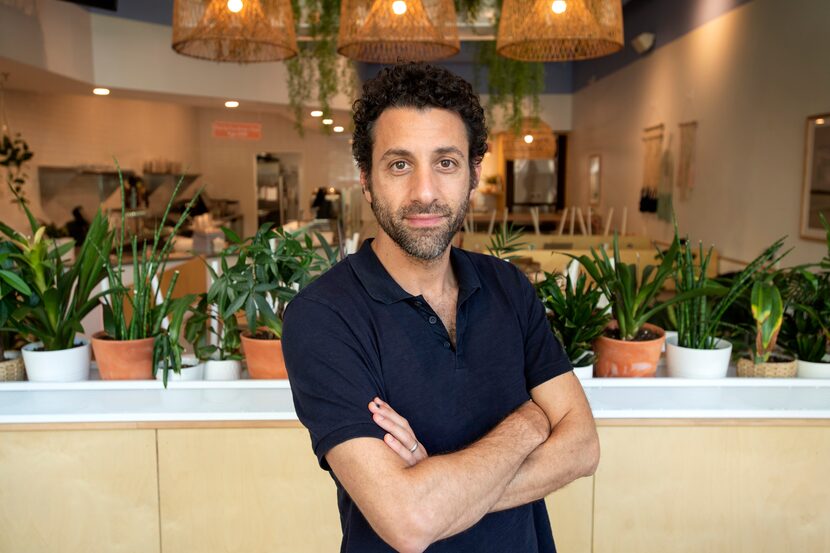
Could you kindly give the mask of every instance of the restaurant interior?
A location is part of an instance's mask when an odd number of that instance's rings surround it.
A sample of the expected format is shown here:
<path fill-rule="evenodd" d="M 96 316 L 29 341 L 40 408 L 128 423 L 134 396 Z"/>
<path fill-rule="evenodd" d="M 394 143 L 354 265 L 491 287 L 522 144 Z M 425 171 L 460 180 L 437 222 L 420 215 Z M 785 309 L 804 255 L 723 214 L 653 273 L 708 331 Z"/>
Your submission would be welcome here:
<path fill-rule="evenodd" d="M 0 0 L 0 115 L 3 143 L 0 224 L 29 237 L 33 218 L 54 240 L 75 240 L 61 251 L 69 267 L 84 255 L 81 245 L 99 209 L 110 225 L 140 239 L 159 234 L 169 241 L 169 265 L 148 281 L 149 297 L 161 305 L 166 288 L 185 311 L 206 296 L 226 260 L 236 264 L 235 238 L 256 236 L 264 223 L 304 238 L 319 268 L 354 251 L 377 231 L 351 151 L 352 104 L 365 81 L 396 60 L 428 60 L 469 80 L 487 110 L 488 146 L 475 196 L 454 245 L 516 262 L 540 290 L 557 275 L 585 272 L 600 283 L 600 250 L 618 253 L 614 261 L 642 279 L 676 246 L 695 251 L 697 268 L 710 277 L 747 275 L 742 290 L 755 309 L 756 264 L 803 275 L 804 269 L 830 282 L 830 231 L 821 214 L 830 215 L 830 4 L 827 0 L 339 0 L 283 0 Z M 75 382 L 36 381 L 20 356 L 17 382 L 0 382 L 0 551 L 319 552 L 338 550 L 341 537 L 334 484 L 313 458 L 306 431 L 297 420 L 285 372 L 256 376 L 248 355 L 255 345 L 243 332 L 230 375 L 181 382 L 178 370 L 149 365 L 147 377 L 107 377 L 94 342 L 94 337 L 110 331 L 107 305 L 99 305 L 79 318 L 87 348 L 85 374 Z M 694 360 L 690 375 L 668 366 L 674 331 L 646 373 L 602 366 L 603 352 L 580 378 L 598 425 L 603 457 L 597 472 L 547 496 L 547 504 L 559 552 L 830 551 L 830 369 L 775 368 L 761 376 L 757 359 L 742 373 L 731 344 L 719 374 L 705 371 L 710 361 Z M 260 306 L 252 301 L 233 320 L 199 321 L 211 348 L 204 357 L 192 342 L 184 350 L 200 364 L 226 345 L 222 329 L 249 322 L 255 339 Z M 821 348 L 815 364 L 830 368 L 830 300 L 819 296 Z M 666 272 L 647 299 L 663 301 L 685 292 L 675 268 Z M 145 267 L 128 248 L 110 258 L 131 279 Z M 172 308 L 161 333 L 178 328 Z M 221 41 L 215 33 L 240 31 L 243 36 Z M 539 297 L 555 312 L 556 292 Z M 418 19 L 443 22 L 423 32 Z M 794 300 L 789 313 L 812 309 Z M 186 319 L 172 342 L 184 342 Z M 674 310 L 660 321 L 677 326 Z M 285 306 L 273 300 L 273 321 Z M 269 229 L 271 243 L 287 238 Z"/>

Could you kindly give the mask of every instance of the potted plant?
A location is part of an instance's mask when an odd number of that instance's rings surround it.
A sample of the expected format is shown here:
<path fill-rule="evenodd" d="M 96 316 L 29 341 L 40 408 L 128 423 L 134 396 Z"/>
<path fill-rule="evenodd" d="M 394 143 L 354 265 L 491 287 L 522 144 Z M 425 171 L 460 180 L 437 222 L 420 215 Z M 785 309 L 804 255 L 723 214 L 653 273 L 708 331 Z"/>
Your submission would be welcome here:
<path fill-rule="evenodd" d="M 37 341 L 24 345 L 22 352 L 28 378 L 32 381 L 75 381 L 88 379 L 90 364 L 89 341 L 76 336 L 84 332 L 80 321 L 96 306 L 105 292 L 92 295 L 103 274 L 106 261 L 92 244 L 108 248 L 112 238 L 107 219 L 99 209 L 89 228 L 88 238 L 81 248 L 74 264 L 66 268 L 61 258 L 66 249 L 73 247 L 72 243 L 57 247 L 45 238 L 45 228 L 37 223 L 25 202 L 20 199 L 19 203 L 25 213 L 31 227 L 32 237 L 26 237 L 0 222 L 0 229 L 17 251 L 8 254 L 19 269 L 19 276 L 27 285 L 31 293 L 19 307 L 14 317 L 13 327 L 24 336 L 33 336 Z"/>
<path fill-rule="evenodd" d="M 232 270 L 233 286 L 238 295 L 236 299 L 237 308 L 244 311 L 247 329 L 240 336 L 250 378 L 287 378 L 282 351 L 282 324 L 285 308 L 297 293 L 336 262 L 336 253 L 319 233 L 315 233 L 325 255 L 318 253 L 310 235 L 305 234 L 302 238 L 281 228 L 272 229 L 269 224 L 264 224 L 251 239 L 242 240 L 228 229 L 224 229 L 232 250 L 238 254 L 238 262 Z"/>
<path fill-rule="evenodd" d="M 591 248 L 590 255 L 570 256 L 578 260 L 611 304 L 612 319 L 603 334 L 594 341 L 593 348 L 598 357 L 594 373 L 601 377 L 646 377 L 655 375 L 665 336 L 663 329 L 646 322 L 669 306 L 696 296 L 712 293 L 711 289 L 706 288 L 678 294 L 662 302 L 655 302 L 664 282 L 670 276 L 680 246 L 676 235 L 666 253 L 656 252 L 660 261 L 658 266 L 645 265 L 640 278 L 637 265 L 621 262 L 617 233 L 615 233 L 613 244 L 613 259 L 609 258 L 604 249 Z"/>
<path fill-rule="evenodd" d="M 132 285 L 128 284 L 124 264 L 126 207 L 124 181 L 119 168 L 121 203 L 121 222 L 115 246 L 116 263 L 114 267 L 107 263 L 106 268 L 109 291 L 103 302 L 104 331 L 93 336 L 92 345 L 102 379 L 120 380 L 127 379 L 152 379 L 158 363 L 163 362 L 165 367 L 180 367 L 180 349 L 171 346 L 164 330 L 167 319 L 183 302 L 173 302 L 172 294 L 180 273 L 174 272 L 166 291 L 156 290 L 162 280 L 174 239 L 198 197 L 198 193 L 192 198 L 169 234 L 162 239 L 162 228 L 169 215 L 172 204 L 180 189 L 183 179 L 179 179 L 167 204 L 160 222 L 154 230 L 152 239 L 139 241 L 135 235 L 130 241 L 130 252 L 132 256 Z M 168 341 L 167 348 L 161 341 Z"/>
<path fill-rule="evenodd" d="M 236 315 L 244 300 L 238 301 L 239 295 L 233 285 L 235 274 L 239 271 L 227 263 L 233 251 L 225 249 L 220 256 L 221 272 L 217 272 L 210 264 L 206 264 L 211 276 L 211 284 L 206 294 L 201 294 L 198 304 L 186 325 L 186 340 L 193 345 L 196 357 L 204 364 L 204 380 L 236 380 L 240 378 L 242 370 L 242 357 L 240 335 L 241 330 Z M 236 257 L 236 265 L 240 264 L 240 257 Z"/>
<path fill-rule="evenodd" d="M 593 377 L 593 365 L 597 356 L 591 349 L 592 342 L 601 335 L 611 318 L 608 304 L 603 308 L 598 308 L 598 303 L 603 294 L 594 282 L 588 282 L 586 274 L 580 274 L 574 284 L 569 273 L 564 278 L 564 289 L 559 285 L 564 276 L 546 273 L 546 278 L 537 285 L 537 292 L 543 303 L 550 313 L 548 318 L 553 332 L 564 348 L 577 376 L 582 379 Z"/>
<path fill-rule="evenodd" d="M 18 336 L 13 326 L 15 315 L 19 316 L 19 309 L 28 299 L 31 294 L 31 289 L 20 276 L 18 271 L 10 256 L 17 251 L 13 244 L 3 240 L 0 244 L 0 381 L 11 381 L 24 380 L 26 375 L 23 361 L 19 351 L 13 351 L 14 338 Z"/>
<path fill-rule="evenodd" d="M 171 301 L 169 310 L 169 326 L 161 329 L 154 342 L 154 359 L 158 360 L 154 367 L 154 372 L 157 380 L 162 380 L 165 389 L 169 380 L 186 381 L 203 379 L 204 373 L 204 364 L 196 355 L 184 355 L 180 337 L 182 336 L 186 318 L 197 298 L 197 294 L 190 294 Z"/>
<path fill-rule="evenodd" d="M 767 275 L 753 283 L 750 302 L 752 315 L 755 322 L 755 339 L 750 348 L 751 358 L 740 358 L 737 363 L 737 373 L 739 377 L 795 377 L 797 370 L 797 364 L 795 358 L 776 348 L 778 335 L 783 321 L 784 308 L 782 296 L 774 280 L 773 275 Z"/>
<path fill-rule="evenodd" d="M 719 282 L 707 276 L 713 248 L 705 252 L 701 242 L 698 246 L 697 256 L 693 255 L 692 248 L 687 245 L 677 251 L 676 268 L 673 276 L 677 293 L 687 293 L 697 290 L 711 288 L 720 289 L 715 293 L 691 298 L 674 305 L 677 335 L 666 339 L 666 363 L 669 376 L 693 378 L 723 378 L 727 375 L 732 349 L 732 343 L 718 336 L 725 311 L 751 286 L 753 277 L 757 272 L 781 259 L 778 253 L 783 245 L 783 237 L 767 248 L 738 274 L 724 282 Z"/>
<path fill-rule="evenodd" d="M 814 274 L 810 269 L 815 266 L 802 266 L 793 268 L 783 275 L 785 295 L 784 317 L 779 337 L 779 341 L 785 349 L 796 356 L 798 376 L 804 378 L 830 378 L 830 357 L 827 350 L 830 345 L 830 225 L 821 213 L 820 220 L 827 232 L 827 255 L 818 265 L 820 272 Z"/>

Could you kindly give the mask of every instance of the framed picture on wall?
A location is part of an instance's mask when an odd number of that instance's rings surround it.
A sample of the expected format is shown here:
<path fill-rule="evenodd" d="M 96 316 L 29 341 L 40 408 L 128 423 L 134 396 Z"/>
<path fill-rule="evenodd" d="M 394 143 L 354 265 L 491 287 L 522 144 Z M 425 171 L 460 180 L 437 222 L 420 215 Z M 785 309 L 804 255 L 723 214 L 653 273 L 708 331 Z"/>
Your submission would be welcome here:
<path fill-rule="evenodd" d="M 819 213 L 823 213 L 826 219 L 830 220 L 830 113 L 808 117 L 806 124 L 805 157 L 804 180 L 802 192 L 801 233 L 801 238 L 823 240 L 827 236 L 820 221 Z"/>
<path fill-rule="evenodd" d="M 589 195 L 589 204 L 592 206 L 597 206 L 600 204 L 601 192 L 601 159 L 600 155 L 596 154 L 594 155 L 590 155 L 588 159 L 588 173 Z"/>

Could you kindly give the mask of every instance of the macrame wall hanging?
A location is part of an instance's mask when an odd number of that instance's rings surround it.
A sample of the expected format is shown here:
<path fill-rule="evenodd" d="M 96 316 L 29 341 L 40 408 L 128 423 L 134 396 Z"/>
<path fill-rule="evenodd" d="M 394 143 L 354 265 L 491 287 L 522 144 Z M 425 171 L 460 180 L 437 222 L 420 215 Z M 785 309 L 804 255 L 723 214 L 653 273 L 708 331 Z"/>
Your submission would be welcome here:
<path fill-rule="evenodd" d="M 696 145 L 696 134 L 698 125 L 696 121 L 693 121 L 679 124 L 680 134 L 680 146 L 677 175 L 677 184 L 680 200 L 686 200 L 694 187 L 695 179 Z"/>
<path fill-rule="evenodd" d="M 653 213 L 657 211 L 657 190 L 660 178 L 660 166 L 664 129 L 664 125 L 660 124 L 644 129 L 643 132 L 644 156 L 643 175 L 640 204 L 639 208 L 640 212 Z"/>

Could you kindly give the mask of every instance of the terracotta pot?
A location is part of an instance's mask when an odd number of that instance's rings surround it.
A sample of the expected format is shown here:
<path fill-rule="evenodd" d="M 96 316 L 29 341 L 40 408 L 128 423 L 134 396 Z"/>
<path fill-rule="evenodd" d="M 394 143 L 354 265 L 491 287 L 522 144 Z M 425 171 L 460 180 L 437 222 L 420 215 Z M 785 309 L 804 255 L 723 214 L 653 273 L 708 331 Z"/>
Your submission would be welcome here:
<path fill-rule="evenodd" d="M 246 359 L 249 376 L 253 379 L 287 379 L 287 374 L 282 349 L 282 341 L 277 339 L 257 339 L 243 333 L 241 337 L 243 351 Z"/>
<path fill-rule="evenodd" d="M 742 377 L 782 378 L 790 378 L 796 376 L 798 369 L 798 362 L 794 360 L 778 362 L 754 363 L 752 359 L 742 358 L 737 361 L 737 376 Z"/>
<path fill-rule="evenodd" d="M 596 339 L 593 344 L 593 350 L 597 355 L 597 359 L 594 364 L 594 373 L 596 377 L 651 377 L 655 376 L 665 338 L 664 330 L 652 324 L 645 324 L 643 327 L 658 335 L 657 339 L 645 341 L 624 341 L 602 336 Z M 607 327 L 613 329 L 618 327 L 616 321 L 612 321 Z"/>
<path fill-rule="evenodd" d="M 107 338 L 103 331 L 92 336 L 92 346 L 102 380 L 150 380 L 154 378 L 152 364 L 154 337 L 135 340 L 115 340 Z"/>

